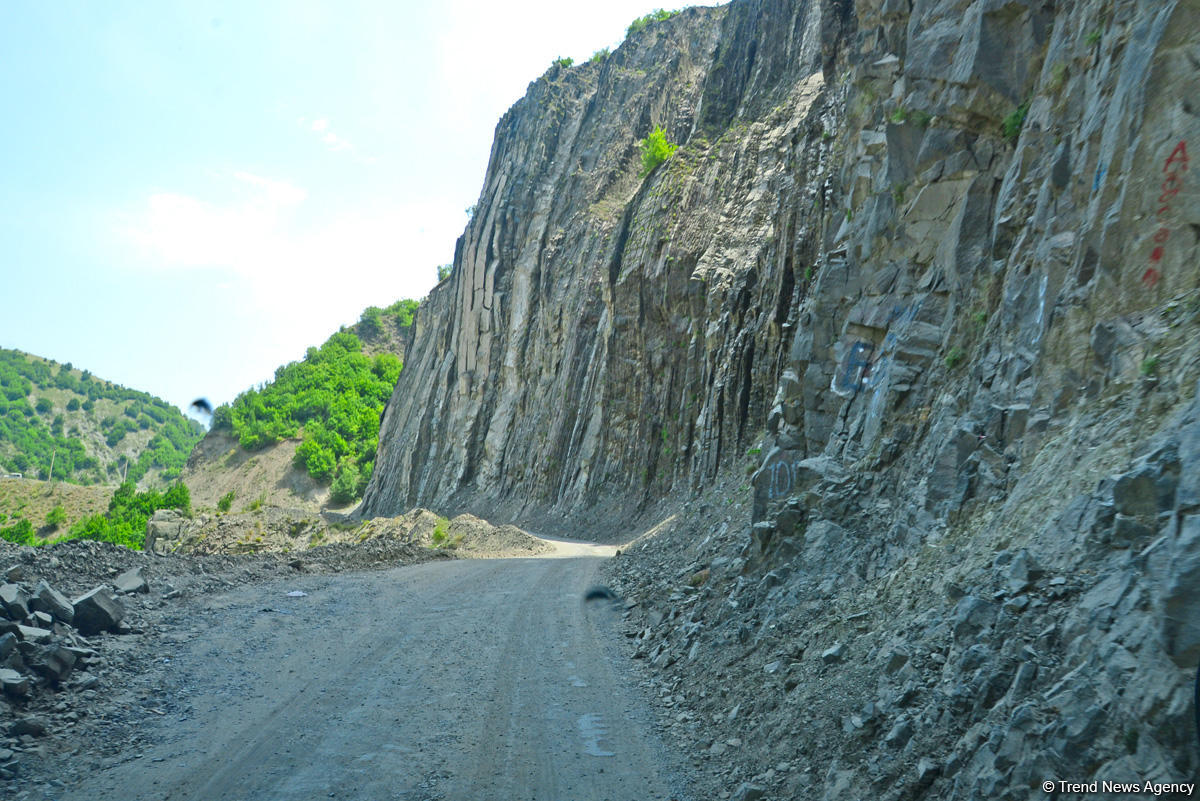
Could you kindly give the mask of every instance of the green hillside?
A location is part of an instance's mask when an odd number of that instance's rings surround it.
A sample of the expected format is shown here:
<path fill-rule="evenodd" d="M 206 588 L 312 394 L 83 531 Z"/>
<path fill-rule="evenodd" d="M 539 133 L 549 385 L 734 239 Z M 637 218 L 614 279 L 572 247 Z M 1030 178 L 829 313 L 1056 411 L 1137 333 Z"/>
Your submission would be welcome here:
<path fill-rule="evenodd" d="M 361 496 L 373 470 L 381 414 L 400 374 L 403 335 L 412 324 L 417 302 L 404 299 L 384 309 L 368 307 L 357 324 L 332 335 L 320 348 L 310 347 L 303 360 L 277 368 L 273 381 L 240 394 L 231 405 L 219 407 L 214 414 L 213 429 L 229 429 L 246 450 L 258 450 L 288 438 L 302 438 L 294 463 L 320 482 L 330 483 L 334 500 L 345 503 Z"/>
<path fill-rule="evenodd" d="M 0 349 L 0 471 L 79 484 L 116 484 L 124 480 L 139 484 L 161 484 L 177 478 L 193 447 L 203 434 L 203 428 L 162 399 L 97 378 L 89 372 L 14 350 Z"/>

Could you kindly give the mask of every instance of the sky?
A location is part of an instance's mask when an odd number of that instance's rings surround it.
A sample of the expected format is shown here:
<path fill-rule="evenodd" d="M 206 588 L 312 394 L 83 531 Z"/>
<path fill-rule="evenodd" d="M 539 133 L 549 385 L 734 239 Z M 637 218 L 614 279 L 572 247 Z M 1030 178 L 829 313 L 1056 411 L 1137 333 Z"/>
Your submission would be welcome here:
<path fill-rule="evenodd" d="M 600 48 L 617 48 L 630 21 L 656 7 L 652 1 L 608 0 L 602 3 L 357 0 L 154 1 L 6 0 L 0 12 L 0 345 L 55 359 L 186 408 L 198 396 L 225 403 L 357 319 L 365 307 L 425 296 L 436 281 L 436 266 L 449 263 L 482 185 L 496 122 L 557 56 L 585 60 Z"/>

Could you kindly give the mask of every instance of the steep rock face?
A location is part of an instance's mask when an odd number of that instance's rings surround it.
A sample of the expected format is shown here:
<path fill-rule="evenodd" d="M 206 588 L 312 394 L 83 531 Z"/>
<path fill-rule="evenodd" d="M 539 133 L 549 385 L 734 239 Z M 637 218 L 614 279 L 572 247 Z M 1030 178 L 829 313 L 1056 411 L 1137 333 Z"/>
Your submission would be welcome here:
<path fill-rule="evenodd" d="M 623 495 L 644 503 L 700 485 L 758 445 L 752 511 L 736 553 L 721 553 L 727 530 L 693 517 L 688 561 L 641 579 L 674 610 L 657 618 L 655 664 L 705 720 L 731 720 L 763 764 L 792 759 L 809 769 L 771 778 L 780 797 L 1026 797 L 1042 780 L 1183 781 L 1197 773 L 1189 682 L 1200 657 L 1200 445 L 1200 179 L 1189 163 L 1200 144 L 1200 1 L 863 0 L 857 3 L 745 3 L 688 12 L 634 38 L 603 63 L 545 75 L 501 123 L 479 210 L 460 246 L 454 273 L 422 309 L 411 357 L 387 411 L 367 514 L 395 513 L 421 502 L 515 517 L 554 507 L 596 515 Z M 638 178 L 634 141 L 660 122 L 683 147 L 645 181 Z M 763 671 L 740 679 L 753 688 L 727 707 L 725 690 L 756 653 Z"/>
<path fill-rule="evenodd" d="M 843 22 L 837 4 L 764 2 L 688 11 L 650 27 L 602 62 L 569 69 L 551 67 L 500 122 L 478 209 L 457 250 L 452 276 L 436 288 L 419 312 L 415 343 L 384 419 L 376 471 L 364 501 L 364 514 L 396 513 L 420 502 L 520 515 L 532 508 L 623 503 L 629 509 L 706 475 L 761 434 L 767 403 L 790 337 L 789 309 L 804 287 L 826 190 L 814 178 L 830 151 L 819 116 L 829 103 L 822 71 L 821 31 Z M 680 150 L 644 180 L 641 176 L 637 140 L 661 124 Z"/>
<path fill-rule="evenodd" d="M 838 760 L 818 782 L 827 794 L 927 795 L 940 798 L 1025 797 L 1047 776 L 1186 782 L 1197 772 L 1190 685 L 1200 653 L 1200 548 L 1190 476 L 1199 474 L 1197 387 L 1200 372 L 1200 188 L 1189 162 L 1200 142 L 1200 3 L 928 1 L 856 2 L 857 32 L 844 60 L 848 90 L 837 143 L 843 217 L 827 228 L 812 287 L 796 306 L 797 327 L 769 415 L 764 459 L 754 478 L 754 528 L 733 570 L 743 574 L 727 598 L 755 611 L 693 613 L 691 621 L 806 631 L 810 650 L 840 646 L 854 663 L 824 673 L 843 693 L 843 726 L 816 738 L 815 762 Z M 829 618 L 863 609 L 890 612 L 882 627 L 850 626 Z M 790 705 L 820 699 L 820 690 L 801 681 Z M 930 656 L 896 670 L 896 654 Z"/>

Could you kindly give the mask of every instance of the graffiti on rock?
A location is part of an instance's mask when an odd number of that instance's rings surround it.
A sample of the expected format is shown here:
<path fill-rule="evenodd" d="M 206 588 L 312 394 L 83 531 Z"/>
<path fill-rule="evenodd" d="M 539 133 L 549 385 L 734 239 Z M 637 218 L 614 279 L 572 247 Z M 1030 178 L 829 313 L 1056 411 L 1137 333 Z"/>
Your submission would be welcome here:
<path fill-rule="evenodd" d="M 1166 245 L 1172 235 L 1166 217 L 1171 213 L 1173 200 L 1183 188 L 1183 174 L 1188 169 L 1189 159 L 1185 140 L 1180 140 L 1167 157 L 1162 171 L 1166 176 L 1162 182 L 1160 194 L 1157 199 L 1157 208 L 1155 218 L 1159 226 L 1152 239 L 1152 248 L 1149 258 L 1150 265 L 1142 275 L 1142 283 L 1153 289 L 1162 276 L 1158 268 L 1166 252 Z"/>

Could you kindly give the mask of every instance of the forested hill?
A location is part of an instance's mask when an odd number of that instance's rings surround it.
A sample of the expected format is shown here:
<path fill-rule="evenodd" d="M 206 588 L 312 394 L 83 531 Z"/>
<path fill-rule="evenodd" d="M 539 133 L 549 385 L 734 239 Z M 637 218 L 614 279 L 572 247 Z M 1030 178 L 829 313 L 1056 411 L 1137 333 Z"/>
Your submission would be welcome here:
<path fill-rule="evenodd" d="M 272 497 L 284 486 L 288 504 L 295 504 L 299 496 L 344 505 L 360 497 L 372 473 L 382 411 L 400 373 L 404 354 L 410 343 L 418 302 L 404 299 L 385 307 L 367 307 L 356 324 L 341 329 L 319 347 L 309 347 L 303 359 L 277 368 L 273 380 L 241 393 L 232 403 L 216 409 L 210 437 L 196 450 L 185 477 L 199 503 L 210 503 L 223 496 L 250 498 L 263 492 Z M 237 443 L 243 454 L 230 454 L 226 436 Z M 300 474 L 286 475 L 293 466 Z"/>
<path fill-rule="evenodd" d="M 144 485 L 164 483 L 178 477 L 193 446 L 205 433 L 200 425 L 187 419 L 177 408 L 157 397 L 95 377 L 90 372 L 14 350 L 0 349 L 0 471 L 37 478 L 52 479 L 80 484 L 118 483 L 123 479 Z"/>

